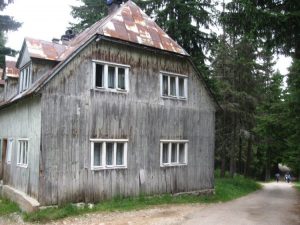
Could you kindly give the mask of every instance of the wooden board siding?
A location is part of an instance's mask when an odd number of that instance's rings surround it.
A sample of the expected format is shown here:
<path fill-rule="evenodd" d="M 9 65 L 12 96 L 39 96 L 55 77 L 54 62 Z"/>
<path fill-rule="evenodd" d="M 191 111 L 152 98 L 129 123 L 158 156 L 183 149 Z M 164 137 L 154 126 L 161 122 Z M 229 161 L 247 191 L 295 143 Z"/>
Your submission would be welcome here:
<path fill-rule="evenodd" d="M 41 118 L 40 97 L 33 97 L 11 105 L 8 107 L 0 110 L 0 139 L 6 139 L 13 138 L 13 142 L 11 158 L 11 164 L 4 163 L 5 166 L 4 171 L 4 183 L 26 193 L 34 198 L 38 198 L 39 167 L 40 136 L 41 134 Z M 17 166 L 18 138 L 28 138 L 28 167 L 25 168 Z"/>
<path fill-rule="evenodd" d="M 47 72 L 49 72 L 57 63 L 56 61 L 52 61 L 40 59 L 33 58 L 32 61 L 32 83 L 34 83 L 43 75 Z"/>
<path fill-rule="evenodd" d="M 5 100 L 9 100 L 10 99 L 16 95 L 17 95 L 18 91 L 18 83 L 19 79 L 17 78 L 7 78 L 5 85 L 5 89 L 4 93 L 5 97 Z"/>
<path fill-rule="evenodd" d="M 86 48 L 46 85 L 42 92 L 42 148 L 40 164 L 40 192 L 39 201 L 43 204 L 60 204 L 71 201 L 76 202 L 82 201 L 95 202 L 115 196 L 130 196 L 142 193 L 150 194 L 163 193 L 171 193 L 213 188 L 214 123 L 215 106 L 197 75 L 186 59 L 133 48 L 103 41 L 92 43 Z M 90 138 L 129 139 L 128 148 L 128 169 L 91 171 L 90 158 Z M 92 60 L 100 60 L 130 65 L 130 93 L 124 94 L 95 90 L 92 86 Z M 189 140 L 188 149 L 188 166 L 165 168 L 160 167 L 160 139 L 184 139 Z M 160 71 L 166 71 L 188 75 L 188 101 L 165 99 L 160 97 Z M 139 179 L 141 170 L 145 171 L 145 184 L 142 185 Z"/>

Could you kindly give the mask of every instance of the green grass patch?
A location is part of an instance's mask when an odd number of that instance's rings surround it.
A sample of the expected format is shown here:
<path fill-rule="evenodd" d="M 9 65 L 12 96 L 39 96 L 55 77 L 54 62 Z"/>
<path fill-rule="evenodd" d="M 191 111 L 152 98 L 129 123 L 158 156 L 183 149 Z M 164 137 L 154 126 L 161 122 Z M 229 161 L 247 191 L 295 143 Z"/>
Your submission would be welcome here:
<path fill-rule="evenodd" d="M 261 186 L 253 180 L 247 179 L 241 176 L 237 176 L 233 178 L 215 178 L 215 186 L 216 194 L 211 196 L 180 195 L 175 197 L 169 194 L 158 196 L 144 196 L 128 198 L 117 197 L 112 200 L 95 204 L 93 208 L 89 208 L 87 204 L 79 208 L 71 204 L 70 204 L 56 208 L 47 208 L 34 213 L 25 213 L 23 217 L 25 221 L 32 222 L 46 222 L 71 216 L 94 212 L 124 211 L 143 209 L 152 206 L 158 205 L 175 204 L 198 203 L 204 203 L 225 202 L 242 196 L 259 189 Z"/>
<path fill-rule="evenodd" d="M 300 191 L 300 182 L 296 182 L 294 186 L 295 186 L 296 189 Z"/>
<path fill-rule="evenodd" d="M 9 200 L 0 198 L 0 216 L 4 216 L 15 212 L 19 212 L 20 211 L 18 205 L 16 203 L 12 202 Z"/>

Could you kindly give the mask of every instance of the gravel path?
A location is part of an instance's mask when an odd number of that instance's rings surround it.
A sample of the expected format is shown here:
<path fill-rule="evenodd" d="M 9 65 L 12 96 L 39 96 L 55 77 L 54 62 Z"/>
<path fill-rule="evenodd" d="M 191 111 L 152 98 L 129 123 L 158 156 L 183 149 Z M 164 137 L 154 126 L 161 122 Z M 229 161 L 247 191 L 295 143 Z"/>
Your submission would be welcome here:
<path fill-rule="evenodd" d="M 199 225 L 203 224 L 208 225 L 294 225 L 300 225 L 300 194 L 293 188 L 291 184 L 281 183 L 267 183 L 262 190 L 236 200 L 226 203 L 222 203 L 207 205 L 196 204 L 164 206 L 154 207 L 150 209 L 128 212 L 102 213 L 87 214 L 82 216 L 67 218 L 56 222 L 48 223 L 48 225 L 137 225 L 141 224 L 146 225 Z M 1 218 L 0 223 L 5 225 L 14 224 L 24 224 L 17 215 L 13 215 L 8 218 Z"/>

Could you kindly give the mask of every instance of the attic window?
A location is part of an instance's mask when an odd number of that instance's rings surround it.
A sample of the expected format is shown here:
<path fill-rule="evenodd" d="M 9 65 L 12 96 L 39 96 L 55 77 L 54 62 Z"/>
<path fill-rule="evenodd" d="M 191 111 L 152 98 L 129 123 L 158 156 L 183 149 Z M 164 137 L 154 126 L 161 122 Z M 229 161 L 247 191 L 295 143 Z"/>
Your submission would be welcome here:
<path fill-rule="evenodd" d="M 94 87 L 97 89 L 103 89 L 122 92 L 128 92 L 129 90 L 129 67 L 128 65 L 124 65 L 118 64 L 99 61 L 94 61 Z"/>
<path fill-rule="evenodd" d="M 162 71 L 160 80 L 161 84 L 161 96 L 163 97 L 172 98 L 183 99 L 187 99 L 187 93 L 188 77 L 184 75 L 163 72 Z"/>
<path fill-rule="evenodd" d="M 21 69 L 20 73 L 19 84 L 19 93 L 23 92 L 24 91 L 30 87 L 32 80 L 32 74 L 31 70 L 32 70 L 31 64 L 27 65 Z"/>

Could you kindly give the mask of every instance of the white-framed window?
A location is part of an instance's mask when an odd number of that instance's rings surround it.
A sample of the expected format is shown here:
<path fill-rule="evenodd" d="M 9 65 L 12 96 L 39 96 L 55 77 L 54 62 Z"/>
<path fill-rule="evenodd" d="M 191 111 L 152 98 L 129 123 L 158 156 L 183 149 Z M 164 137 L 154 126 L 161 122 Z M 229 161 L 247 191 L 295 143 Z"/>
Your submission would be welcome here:
<path fill-rule="evenodd" d="M 127 152 L 128 140 L 126 139 L 91 139 L 91 169 L 93 170 L 110 169 L 127 168 Z"/>
<path fill-rule="evenodd" d="M 129 70 L 130 66 L 128 65 L 119 64 L 111 63 L 100 61 L 93 61 L 94 88 L 99 89 L 103 89 L 116 91 L 123 92 L 129 92 Z"/>
<path fill-rule="evenodd" d="M 19 139 L 18 142 L 18 146 L 17 161 L 17 165 L 21 167 L 27 167 L 28 165 L 28 139 Z"/>
<path fill-rule="evenodd" d="M 188 161 L 188 140 L 161 140 L 160 143 L 160 163 L 161 167 L 187 165 Z"/>
<path fill-rule="evenodd" d="M 23 92 L 24 91 L 29 88 L 32 82 L 32 67 L 31 63 L 25 66 L 20 70 L 19 85 L 19 93 Z"/>
<path fill-rule="evenodd" d="M 160 76 L 161 96 L 164 97 L 180 99 L 187 99 L 188 87 L 188 77 L 185 75 L 171 73 L 165 72 L 161 72 Z"/>
<path fill-rule="evenodd" d="M 9 140 L 8 138 L 7 147 L 6 156 L 6 160 L 7 164 L 10 164 L 11 162 L 12 149 L 13 145 L 13 140 L 11 137 Z"/>

